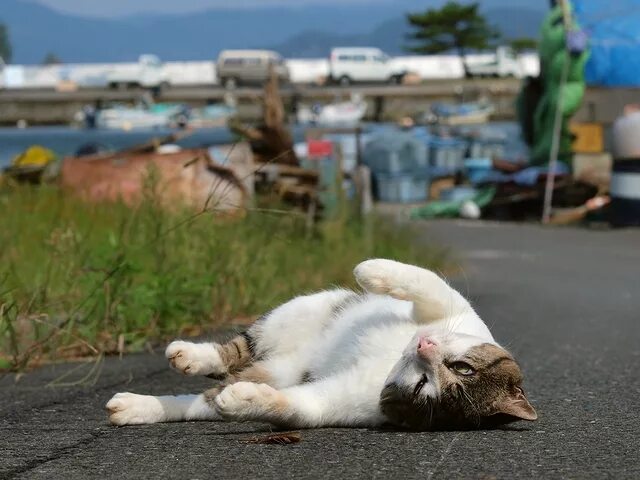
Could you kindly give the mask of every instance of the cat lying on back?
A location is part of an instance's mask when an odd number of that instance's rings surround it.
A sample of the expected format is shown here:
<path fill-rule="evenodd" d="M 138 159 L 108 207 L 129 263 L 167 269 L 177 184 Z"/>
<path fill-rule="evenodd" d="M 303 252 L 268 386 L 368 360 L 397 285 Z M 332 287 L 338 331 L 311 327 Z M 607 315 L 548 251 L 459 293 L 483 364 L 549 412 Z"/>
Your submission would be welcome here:
<path fill-rule="evenodd" d="M 259 421 L 289 428 L 334 426 L 373 427 L 388 424 L 418 430 L 475 428 L 498 425 L 520 419 L 534 420 L 538 417 L 522 390 L 522 374 L 513 357 L 495 342 L 487 327 L 464 298 L 434 273 L 414 266 L 380 259 L 362 262 L 354 271 L 357 281 L 369 293 L 361 294 L 346 290 L 334 290 L 296 298 L 267 314 L 242 334 L 225 344 L 173 341 L 165 351 L 172 368 L 186 375 L 204 375 L 222 379 L 222 385 L 198 395 L 154 396 L 118 393 L 106 405 L 111 423 L 118 425 L 193 420 Z"/>

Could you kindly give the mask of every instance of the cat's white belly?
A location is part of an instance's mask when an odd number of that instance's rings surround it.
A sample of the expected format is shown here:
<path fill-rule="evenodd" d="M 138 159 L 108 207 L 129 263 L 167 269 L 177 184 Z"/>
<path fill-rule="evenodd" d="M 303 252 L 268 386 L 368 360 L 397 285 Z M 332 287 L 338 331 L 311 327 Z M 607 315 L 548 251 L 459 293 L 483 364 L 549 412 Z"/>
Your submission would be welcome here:
<path fill-rule="evenodd" d="M 411 303 L 378 296 L 370 295 L 368 299 L 347 308 L 337 316 L 332 325 L 323 335 L 309 352 L 308 363 L 310 372 L 314 378 L 324 378 L 355 367 L 359 370 L 375 370 L 384 379 L 395 363 L 401 356 L 404 349 L 410 340 L 415 334 L 418 327 L 411 318 Z"/>

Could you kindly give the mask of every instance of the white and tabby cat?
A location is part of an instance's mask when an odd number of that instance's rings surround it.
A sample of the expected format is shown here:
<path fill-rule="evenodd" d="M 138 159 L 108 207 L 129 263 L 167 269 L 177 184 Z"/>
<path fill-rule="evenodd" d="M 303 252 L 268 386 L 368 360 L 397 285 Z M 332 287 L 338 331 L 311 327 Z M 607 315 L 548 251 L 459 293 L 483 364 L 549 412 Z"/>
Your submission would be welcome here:
<path fill-rule="evenodd" d="M 386 424 L 419 430 L 473 428 L 497 425 L 520 419 L 535 421 L 537 414 L 524 395 L 520 368 L 509 353 L 497 344 L 486 326 L 463 297 L 433 272 L 393 261 L 379 259 L 362 262 L 354 271 L 357 281 L 368 293 L 361 294 L 346 290 L 334 290 L 296 298 L 267 314 L 242 334 L 225 344 L 173 341 L 165 353 L 172 367 L 185 375 L 205 375 L 222 379 L 222 385 L 198 395 L 158 396 L 117 393 L 107 404 L 110 421 L 117 425 L 193 420 L 259 421 L 289 428 L 335 426 L 379 426 Z"/>

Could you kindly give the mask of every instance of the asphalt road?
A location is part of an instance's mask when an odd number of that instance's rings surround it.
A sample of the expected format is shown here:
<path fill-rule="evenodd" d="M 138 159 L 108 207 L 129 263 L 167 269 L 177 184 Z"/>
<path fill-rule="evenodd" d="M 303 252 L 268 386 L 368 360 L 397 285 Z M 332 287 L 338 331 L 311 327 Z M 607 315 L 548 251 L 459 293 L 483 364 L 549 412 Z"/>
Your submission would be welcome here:
<path fill-rule="evenodd" d="M 606 232 L 445 221 L 421 225 L 421 235 L 454 246 L 461 268 L 453 282 L 471 298 L 499 341 L 511 349 L 524 367 L 528 396 L 539 412 L 539 421 L 491 431 L 426 433 L 412 433 L 358 429 L 333 429 L 301 431 L 302 441 L 294 445 L 264 445 L 245 442 L 269 428 L 253 424 L 187 423 L 115 428 L 107 424 L 103 406 L 114 392 L 126 390 L 144 393 L 179 393 L 199 390 L 208 383 L 200 379 L 185 379 L 168 370 L 161 355 L 139 355 L 105 361 L 93 385 L 59 386 L 85 377 L 92 366 L 61 365 L 44 368 L 15 381 L 12 375 L 0 379 L 0 478 L 50 479 L 129 478 L 388 478 L 577 478 L 640 478 L 640 373 L 640 230 Z M 61 377 L 76 368 L 66 379 Z"/>

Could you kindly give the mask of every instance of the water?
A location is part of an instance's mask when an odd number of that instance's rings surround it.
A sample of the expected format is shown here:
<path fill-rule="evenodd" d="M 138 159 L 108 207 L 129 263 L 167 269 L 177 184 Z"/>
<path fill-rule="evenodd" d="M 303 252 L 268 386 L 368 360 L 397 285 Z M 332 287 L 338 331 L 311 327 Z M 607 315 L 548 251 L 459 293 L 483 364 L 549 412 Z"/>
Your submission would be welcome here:
<path fill-rule="evenodd" d="M 109 149 L 114 150 L 130 147 L 143 143 L 153 138 L 164 137 L 177 131 L 170 129 L 154 129 L 129 131 L 107 130 L 91 130 L 62 126 L 58 127 L 32 127 L 24 129 L 12 128 L 0 128 L 0 167 L 8 166 L 14 157 L 33 145 L 40 145 L 52 150 L 60 157 L 74 155 L 78 148 L 88 143 L 95 143 L 103 145 Z M 212 128 L 210 129 L 200 129 L 176 143 L 185 148 L 191 148 L 232 143 L 234 139 L 233 135 L 227 128 Z"/>

